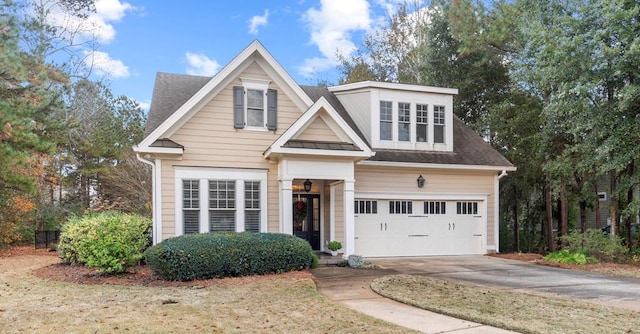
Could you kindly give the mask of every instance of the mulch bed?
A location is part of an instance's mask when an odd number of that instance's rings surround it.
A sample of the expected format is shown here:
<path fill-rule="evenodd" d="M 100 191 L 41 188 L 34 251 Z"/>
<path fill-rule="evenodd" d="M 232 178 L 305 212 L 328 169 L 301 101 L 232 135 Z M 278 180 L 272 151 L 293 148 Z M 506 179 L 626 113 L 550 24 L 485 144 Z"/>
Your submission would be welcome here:
<path fill-rule="evenodd" d="M 174 287 L 203 287 L 213 285 L 243 284 L 263 280 L 268 280 L 276 278 L 306 278 L 311 279 L 311 275 L 308 270 L 298 271 L 267 275 L 224 278 L 219 279 L 197 280 L 185 282 L 177 281 L 167 281 L 156 276 L 148 266 L 136 266 L 128 269 L 125 273 L 109 275 L 107 274 L 100 274 L 97 270 L 78 265 L 69 265 L 58 263 L 40 268 L 34 271 L 34 274 L 39 277 L 51 280 L 68 282 L 80 284 L 105 284 L 129 286 Z M 0 249 L 0 258 L 27 255 L 49 256 L 54 257 L 58 256 L 57 252 L 51 252 L 47 249 L 41 249 L 37 250 L 30 246 L 20 246 L 6 249 Z"/>

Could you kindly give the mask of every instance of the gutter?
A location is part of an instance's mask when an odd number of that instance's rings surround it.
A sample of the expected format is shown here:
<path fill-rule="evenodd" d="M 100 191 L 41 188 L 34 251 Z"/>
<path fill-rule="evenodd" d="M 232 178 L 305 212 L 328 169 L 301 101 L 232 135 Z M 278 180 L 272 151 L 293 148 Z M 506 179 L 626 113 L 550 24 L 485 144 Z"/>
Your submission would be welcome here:
<path fill-rule="evenodd" d="M 161 238 L 159 234 L 159 230 L 156 226 L 158 217 L 155 210 L 159 207 L 155 204 L 159 200 L 155 194 L 155 190 L 157 189 L 155 173 L 156 173 L 156 165 L 153 161 L 145 159 L 141 156 L 139 152 L 136 152 L 136 156 L 139 161 L 146 164 L 150 165 L 152 169 L 152 240 L 154 245 L 160 242 Z"/>
<path fill-rule="evenodd" d="M 507 176 L 507 170 L 505 169 L 506 170 L 502 170 L 500 174 L 498 176 L 498 180 L 499 180 L 504 177 Z"/>

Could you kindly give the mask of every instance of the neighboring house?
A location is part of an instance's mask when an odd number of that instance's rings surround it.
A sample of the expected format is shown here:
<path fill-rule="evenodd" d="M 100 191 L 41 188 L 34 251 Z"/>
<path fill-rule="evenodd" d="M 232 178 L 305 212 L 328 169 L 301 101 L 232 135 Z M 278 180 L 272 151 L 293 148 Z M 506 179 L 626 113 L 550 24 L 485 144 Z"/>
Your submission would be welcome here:
<path fill-rule="evenodd" d="M 326 251 L 329 240 L 342 241 L 344 256 L 355 254 L 372 257 L 466 254 L 484 254 L 498 251 L 498 223 L 499 179 L 516 168 L 453 115 L 452 105 L 456 89 L 376 82 L 362 82 L 326 88 L 298 85 L 258 41 L 254 41 L 213 78 L 161 73 L 157 75 L 148 120 L 146 137 L 135 149 L 140 159 L 153 166 L 153 243 L 186 233 L 217 231 L 254 231 L 293 234 L 309 241 L 314 250 Z"/>

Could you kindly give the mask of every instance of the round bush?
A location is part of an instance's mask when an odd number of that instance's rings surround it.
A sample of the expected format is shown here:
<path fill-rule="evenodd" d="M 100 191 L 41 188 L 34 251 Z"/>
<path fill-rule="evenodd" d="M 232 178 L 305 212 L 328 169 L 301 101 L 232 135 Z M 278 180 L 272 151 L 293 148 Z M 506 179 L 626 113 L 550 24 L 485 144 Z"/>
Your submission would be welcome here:
<path fill-rule="evenodd" d="M 133 214 L 125 214 L 118 212 L 103 212 L 90 214 L 80 217 L 74 217 L 62 226 L 60 240 L 58 247 L 59 255 L 64 263 L 73 264 L 84 264 L 90 267 L 96 268 L 102 273 L 112 273 L 123 272 L 129 267 L 139 262 L 142 258 L 142 254 L 148 244 L 148 238 L 151 228 L 151 219 Z"/>
<path fill-rule="evenodd" d="M 313 263 L 314 254 L 308 242 L 294 236 L 282 234 L 241 232 L 242 233 L 222 233 L 188 234 L 168 239 L 146 250 L 144 254 L 145 260 L 155 274 L 164 279 L 185 281 L 197 279 L 276 273 L 309 268 Z"/>

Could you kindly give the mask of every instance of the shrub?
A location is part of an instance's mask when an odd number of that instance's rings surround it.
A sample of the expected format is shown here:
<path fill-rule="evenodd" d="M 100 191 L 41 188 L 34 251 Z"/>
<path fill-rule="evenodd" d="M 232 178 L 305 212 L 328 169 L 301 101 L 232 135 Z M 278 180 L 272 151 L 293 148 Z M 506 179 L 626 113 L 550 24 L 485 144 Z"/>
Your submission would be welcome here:
<path fill-rule="evenodd" d="M 620 237 L 614 237 L 605 233 L 598 229 L 587 229 L 584 234 L 577 231 L 573 231 L 562 237 L 562 241 L 566 243 L 565 250 L 574 253 L 585 253 L 587 256 L 595 258 L 602 262 L 614 262 L 624 259 L 627 252 L 627 250 L 624 246 Z"/>
<path fill-rule="evenodd" d="M 123 272 L 129 267 L 139 262 L 142 258 L 142 254 L 148 243 L 148 235 L 151 229 L 151 222 L 149 218 L 131 214 L 125 214 L 117 212 L 104 212 L 90 214 L 80 217 L 71 218 L 62 228 L 58 247 L 59 255 L 64 263 L 75 264 L 84 264 L 90 267 L 96 268 L 102 273 L 112 273 Z"/>
<path fill-rule="evenodd" d="M 242 233 L 221 233 L 189 234 L 168 239 L 146 250 L 144 254 L 146 262 L 159 277 L 168 280 L 178 280 L 185 281 L 218 277 L 241 276 L 257 274 L 277 273 L 308 268 L 313 264 L 314 254 L 308 242 L 294 236 L 282 234 L 241 232 Z"/>
<path fill-rule="evenodd" d="M 595 258 L 587 256 L 584 252 L 571 252 L 565 249 L 560 251 L 551 253 L 547 255 L 544 259 L 549 262 L 555 262 L 567 264 L 585 264 L 598 263 L 598 260 Z"/>
<path fill-rule="evenodd" d="M 342 244 L 338 241 L 337 241 L 333 240 L 335 241 L 330 241 L 328 244 L 328 249 L 332 251 L 337 251 L 342 248 Z"/>

